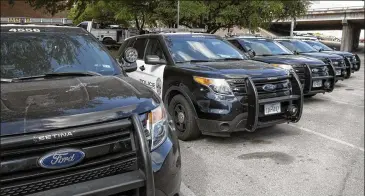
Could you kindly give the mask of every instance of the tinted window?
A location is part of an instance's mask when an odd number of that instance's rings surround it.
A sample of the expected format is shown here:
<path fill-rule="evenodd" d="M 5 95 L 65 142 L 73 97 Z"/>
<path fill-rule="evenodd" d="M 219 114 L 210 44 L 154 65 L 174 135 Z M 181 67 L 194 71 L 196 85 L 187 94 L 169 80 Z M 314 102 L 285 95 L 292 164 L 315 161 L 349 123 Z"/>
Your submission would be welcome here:
<path fill-rule="evenodd" d="M 146 40 L 148 40 L 144 38 L 140 38 L 136 40 L 135 41 L 133 45 L 133 47 L 137 50 L 138 54 L 138 59 L 143 59 L 144 55 L 144 53 L 146 45 Z"/>
<path fill-rule="evenodd" d="M 277 55 L 292 54 L 292 52 L 277 42 L 269 39 L 244 39 L 240 41 L 242 41 L 244 46 L 247 48 L 252 49 L 254 52 L 255 50 L 256 55 Z"/>
<path fill-rule="evenodd" d="M 146 52 L 146 56 L 149 55 L 156 55 L 160 57 L 160 59 L 165 59 L 165 57 L 163 53 L 163 50 L 161 45 L 157 39 L 150 39 L 148 43 L 147 49 Z"/>
<path fill-rule="evenodd" d="M 244 52 L 247 52 L 241 45 L 237 40 L 229 40 L 230 43 L 239 49 Z"/>
<path fill-rule="evenodd" d="M 191 36 L 170 36 L 166 39 L 167 45 L 172 56 L 175 62 L 181 62 L 195 60 L 205 60 L 209 61 L 220 60 L 227 58 L 231 58 L 246 59 L 246 57 L 236 48 L 227 42 L 215 36 L 197 35 Z"/>
<path fill-rule="evenodd" d="M 306 43 L 310 45 L 314 48 L 318 50 L 322 49 L 324 51 L 330 51 L 334 50 L 324 44 L 320 42 L 314 41 L 305 41 Z"/>
<path fill-rule="evenodd" d="M 90 36 L 82 34 L 60 33 L 1 33 L 1 56 L 0 60 L 1 76 L 3 78 L 11 78 L 35 76 L 55 72 L 83 72 L 90 71 L 97 72 L 103 75 L 111 75 L 120 74 L 120 69 L 116 62 L 102 46 Z"/>
<path fill-rule="evenodd" d="M 294 40 L 296 41 L 289 41 L 285 40 L 283 41 L 279 41 L 279 43 L 283 45 L 287 48 L 293 52 L 296 51 L 299 53 L 316 52 L 318 51 L 306 43 L 302 41 Z"/>

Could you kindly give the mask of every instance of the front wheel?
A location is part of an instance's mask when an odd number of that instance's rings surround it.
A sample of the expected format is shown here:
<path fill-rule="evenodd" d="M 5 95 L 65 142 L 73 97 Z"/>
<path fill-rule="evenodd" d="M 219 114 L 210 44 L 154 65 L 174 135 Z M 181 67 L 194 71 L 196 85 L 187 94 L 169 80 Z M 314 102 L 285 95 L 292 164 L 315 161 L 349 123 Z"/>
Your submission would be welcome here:
<path fill-rule="evenodd" d="M 186 141 L 195 139 L 199 137 L 201 133 L 198 128 L 195 118 L 196 116 L 193 110 L 193 109 L 183 95 L 177 95 L 172 98 L 172 99 L 169 104 L 168 109 L 171 116 L 174 121 L 177 131 L 178 138 L 181 140 Z"/>

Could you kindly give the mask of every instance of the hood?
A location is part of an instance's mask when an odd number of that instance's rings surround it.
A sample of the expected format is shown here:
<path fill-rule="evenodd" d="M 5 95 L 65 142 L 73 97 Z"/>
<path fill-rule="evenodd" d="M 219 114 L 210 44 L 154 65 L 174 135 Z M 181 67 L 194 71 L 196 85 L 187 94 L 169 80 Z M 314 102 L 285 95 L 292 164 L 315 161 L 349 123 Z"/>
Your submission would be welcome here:
<path fill-rule="evenodd" d="M 343 51 L 338 51 L 332 50 L 334 51 L 321 51 L 322 53 L 333 54 L 339 55 L 345 57 L 352 57 L 353 55 L 352 53 Z"/>
<path fill-rule="evenodd" d="M 309 53 L 301 53 L 301 55 L 303 55 L 315 58 L 322 60 L 324 60 L 328 58 L 332 60 L 339 60 L 343 59 L 343 57 L 335 54 L 331 54 L 322 52 L 311 52 Z"/>
<path fill-rule="evenodd" d="M 269 64 L 256 61 L 248 60 L 241 60 L 239 61 L 228 61 L 210 62 L 188 63 L 178 66 L 183 69 L 188 70 L 195 72 L 199 72 L 204 75 L 204 74 L 211 77 L 220 77 L 233 78 L 245 76 L 249 76 L 253 78 L 273 77 L 284 76 L 288 74 L 285 70 L 271 66 Z"/>
<path fill-rule="evenodd" d="M 282 64 L 299 65 L 303 64 L 314 65 L 319 65 L 323 64 L 324 66 L 324 62 L 315 58 L 308 57 L 301 55 L 276 55 L 272 56 L 256 56 L 252 59 L 255 60 L 272 64 Z"/>
<path fill-rule="evenodd" d="M 159 100 L 149 88 L 131 78 L 119 76 L 95 76 L 93 77 L 77 77 L 56 79 L 34 80 L 24 82 L 6 83 L 1 85 L 1 136 L 43 131 L 84 125 L 99 122 L 114 120 L 127 117 L 134 113 L 140 114 L 151 110 L 159 104 Z"/>

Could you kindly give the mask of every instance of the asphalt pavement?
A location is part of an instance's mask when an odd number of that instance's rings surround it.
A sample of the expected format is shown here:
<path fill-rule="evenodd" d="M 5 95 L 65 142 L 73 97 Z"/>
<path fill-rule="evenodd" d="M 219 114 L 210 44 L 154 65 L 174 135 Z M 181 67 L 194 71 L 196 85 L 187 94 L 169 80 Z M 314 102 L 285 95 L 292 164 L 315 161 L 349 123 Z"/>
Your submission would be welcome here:
<path fill-rule="evenodd" d="M 181 191 L 182 196 L 301 196 L 364 196 L 364 55 L 360 54 L 362 66 L 360 71 L 354 73 L 350 79 L 338 82 L 334 91 L 325 95 L 320 94 L 305 100 L 302 118 L 297 124 L 282 124 L 271 128 L 261 129 L 253 133 L 243 132 L 234 134 L 229 138 L 221 138 L 205 136 L 198 140 L 187 142 L 180 141 L 182 157 L 182 169 L 183 173 Z"/>

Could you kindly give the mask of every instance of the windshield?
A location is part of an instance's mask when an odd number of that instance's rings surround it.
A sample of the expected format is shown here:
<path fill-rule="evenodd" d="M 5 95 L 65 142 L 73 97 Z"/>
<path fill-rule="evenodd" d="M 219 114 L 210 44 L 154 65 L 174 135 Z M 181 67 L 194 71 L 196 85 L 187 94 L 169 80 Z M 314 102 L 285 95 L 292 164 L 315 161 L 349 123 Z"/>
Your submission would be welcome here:
<path fill-rule="evenodd" d="M 175 62 L 198 61 L 213 61 L 223 59 L 247 59 L 241 52 L 229 43 L 214 36 L 208 36 L 201 35 L 197 36 L 171 36 L 166 39 L 168 47 L 173 58 Z"/>
<path fill-rule="evenodd" d="M 283 45 L 287 48 L 293 52 L 295 51 L 299 53 L 304 53 L 317 52 L 317 50 L 312 47 L 308 44 L 302 41 L 297 40 L 293 41 L 285 40 L 280 40 L 279 43 Z"/>
<path fill-rule="evenodd" d="M 82 34 L 44 33 L 1 33 L 1 78 L 16 78 L 37 76 L 51 73 L 70 72 L 95 72 L 104 75 L 111 75 L 120 74 L 121 70 L 114 59 L 109 55 L 107 51 L 102 48 L 100 44 L 89 36 Z"/>
<path fill-rule="evenodd" d="M 266 39 L 244 39 L 243 41 L 242 39 L 244 46 L 248 49 L 252 49 L 258 56 L 265 55 L 280 55 L 293 54 L 291 51 L 286 48 L 275 41 Z"/>
<path fill-rule="evenodd" d="M 320 42 L 312 41 L 305 41 L 305 42 L 314 48 L 319 51 L 321 49 L 324 51 L 332 51 L 332 49 L 324 44 Z"/>

